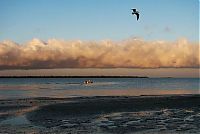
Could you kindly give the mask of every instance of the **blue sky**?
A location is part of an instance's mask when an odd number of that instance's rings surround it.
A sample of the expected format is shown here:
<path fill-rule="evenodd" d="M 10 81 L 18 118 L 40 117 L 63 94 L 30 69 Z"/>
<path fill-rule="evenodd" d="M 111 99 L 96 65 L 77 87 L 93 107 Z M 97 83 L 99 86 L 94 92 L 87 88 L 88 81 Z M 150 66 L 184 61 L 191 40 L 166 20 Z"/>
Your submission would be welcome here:
<path fill-rule="evenodd" d="M 199 32 L 199 0 L 0 0 L 0 41 L 7 40 L 12 40 L 19 43 L 26 42 L 34 38 L 38 38 L 43 40 L 47 40 L 52 38 L 68 40 L 74 40 L 78 39 L 83 40 L 102 40 L 106 39 L 117 40 L 121 40 L 133 37 L 138 37 L 147 40 L 176 40 L 180 38 L 186 38 L 192 41 L 198 41 L 199 36 L 198 32 Z M 131 15 L 131 8 L 136 8 L 140 11 L 141 17 L 139 21 L 136 21 L 136 17 Z"/>

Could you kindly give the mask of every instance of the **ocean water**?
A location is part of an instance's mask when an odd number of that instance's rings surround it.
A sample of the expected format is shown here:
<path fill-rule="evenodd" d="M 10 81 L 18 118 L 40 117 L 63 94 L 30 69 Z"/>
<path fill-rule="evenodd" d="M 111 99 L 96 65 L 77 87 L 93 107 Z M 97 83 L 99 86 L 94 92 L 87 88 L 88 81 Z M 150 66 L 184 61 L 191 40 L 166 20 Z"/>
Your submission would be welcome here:
<path fill-rule="evenodd" d="M 124 95 L 128 96 L 149 95 L 184 94 L 200 94 L 199 78 L 90 78 L 94 83 L 90 84 L 83 84 L 84 81 L 90 79 L 88 78 L 0 78 L 0 99 L 26 98 L 35 97 L 52 97 L 61 98 L 65 97 L 88 96 L 119 96 Z"/>

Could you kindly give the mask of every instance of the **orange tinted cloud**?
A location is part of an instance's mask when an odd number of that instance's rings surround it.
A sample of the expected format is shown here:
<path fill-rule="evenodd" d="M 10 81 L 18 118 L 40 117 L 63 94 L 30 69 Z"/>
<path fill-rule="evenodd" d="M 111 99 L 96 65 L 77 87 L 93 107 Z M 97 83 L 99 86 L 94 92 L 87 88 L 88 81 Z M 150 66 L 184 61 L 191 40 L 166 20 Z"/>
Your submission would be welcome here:
<path fill-rule="evenodd" d="M 32 69 L 55 68 L 169 68 L 180 68 L 184 67 L 189 68 L 198 68 L 200 64 L 199 55 L 199 44 L 190 42 L 185 39 L 181 39 L 177 41 L 173 42 L 163 41 L 145 41 L 141 39 L 130 39 L 122 41 L 117 42 L 111 41 L 97 41 L 99 42 L 91 41 L 65 41 L 61 40 L 51 39 L 46 42 L 36 39 L 34 39 L 29 42 L 25 44 L 18 44 L 11 41 L 5 41 L 0 43 L 0 69 Z"/>

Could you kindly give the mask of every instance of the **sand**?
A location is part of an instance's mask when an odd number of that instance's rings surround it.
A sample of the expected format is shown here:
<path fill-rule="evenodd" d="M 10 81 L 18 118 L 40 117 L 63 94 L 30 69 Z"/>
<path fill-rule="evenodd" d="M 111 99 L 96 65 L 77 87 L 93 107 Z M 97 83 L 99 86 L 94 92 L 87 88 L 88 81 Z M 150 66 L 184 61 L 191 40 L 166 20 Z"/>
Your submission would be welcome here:
<path fill-rule="evenodd" d="M 85 97 L 63 98 L 33 98 L 9 100 L 0 100 L 0 133 L 7 133 L 11 134 L 22 133 L 46 133 L 51 134 L 70 133 L 75 134 L 90 133 L 94 134 L 111 133 L 115 134 L 134 133 L 200 133 L 200 95 L 163 95 L 161 96 L 101 96 Z"/>

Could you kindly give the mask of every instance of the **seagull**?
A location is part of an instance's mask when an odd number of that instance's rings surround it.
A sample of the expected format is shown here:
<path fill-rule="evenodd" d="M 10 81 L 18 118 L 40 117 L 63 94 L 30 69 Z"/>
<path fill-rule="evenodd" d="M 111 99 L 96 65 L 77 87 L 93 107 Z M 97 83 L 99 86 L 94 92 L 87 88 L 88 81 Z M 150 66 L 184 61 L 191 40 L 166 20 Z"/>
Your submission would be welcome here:
<path fill-rule="evenodd" d="M 139 11 L 138 11 L 135 9 L 131 9 L 132 11 L 132 15 L 136 15 L 137 17 L 137 21 L 139 18 Z"/>

